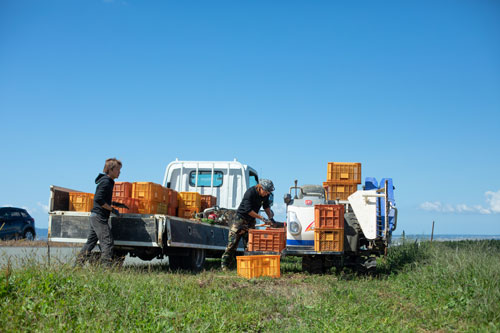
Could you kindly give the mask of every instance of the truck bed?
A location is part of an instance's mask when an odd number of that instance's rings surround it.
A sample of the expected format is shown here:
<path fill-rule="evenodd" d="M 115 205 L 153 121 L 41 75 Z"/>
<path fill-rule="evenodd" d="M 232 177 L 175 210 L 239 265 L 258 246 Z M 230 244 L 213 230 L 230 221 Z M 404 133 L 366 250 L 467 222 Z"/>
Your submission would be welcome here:
<path fill-rule="evenodd" d="M 227 245 L 229 228 L 225 226 L 213 225 L 183 218 L 165 215 L 123 214 L 119 217 L 110 217 L 112 235 L 116 246 L 168 247 L 189 248 L 195 248 L 224 251 Z M 49 213 L 49 240 L 54 242 L 77 243 L 86 243 L 90 224 L 90 212 L 55 211 Z M 245 245 L 241 241 L 238 250 L 243 251 Z"/>

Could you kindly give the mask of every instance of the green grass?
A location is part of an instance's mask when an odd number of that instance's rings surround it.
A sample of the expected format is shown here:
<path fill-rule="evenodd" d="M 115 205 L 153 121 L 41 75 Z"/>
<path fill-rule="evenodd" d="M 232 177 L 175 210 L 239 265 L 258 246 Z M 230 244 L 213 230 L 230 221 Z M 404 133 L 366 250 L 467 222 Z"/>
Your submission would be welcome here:
<path fill-rule="evenodd" d="M 277 279 L 263 278 L 248 280 L 237 276 L 235 271 L 224 273 L 215 269 L 196 274 L 173 272 L 162 266 L 141 266 L 109 271 L 98 268 L 74 269 L 65 265 L 47 267 L 37 264 L 29 264 L 17 269 L 3 268 L 0 274 L 0 332 L 17 331 L 243 331 L 288 331 L 305 332 L 352 331 L 500 331 L 500 241 L 466 241 L 435 243 L 409 243 L 390 249 L 387 260 L 381 261 L 376 276 L 364 276 L 348 271 L 324 275 L 311 275 L 300 272 L 300 261 L 293 257 L 282 261 L 282 277 Z M 215 267 L 220 263 L 214 260 L 211 267 Z"/>

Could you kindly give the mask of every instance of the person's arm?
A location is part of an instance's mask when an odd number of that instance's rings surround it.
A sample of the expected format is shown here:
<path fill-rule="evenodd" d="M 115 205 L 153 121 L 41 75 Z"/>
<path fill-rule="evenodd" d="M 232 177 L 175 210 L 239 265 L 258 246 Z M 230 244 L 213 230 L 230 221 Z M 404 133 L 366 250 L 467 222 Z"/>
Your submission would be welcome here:
<path fill-rule="evenodd" d="M 253 210 L 248 213 L 250 217 L 251 216 L 253 218 L 259 219 L 261 220 L 265 220 L 265 218 L 257 213 L 256 214 Z"/>
<path fill-rule="evenodd" d="M 268 207 L 269 208 L 266 208 L 264 209 L 269 219 L 273 219 L 274 215 L 273 211 Z"/>

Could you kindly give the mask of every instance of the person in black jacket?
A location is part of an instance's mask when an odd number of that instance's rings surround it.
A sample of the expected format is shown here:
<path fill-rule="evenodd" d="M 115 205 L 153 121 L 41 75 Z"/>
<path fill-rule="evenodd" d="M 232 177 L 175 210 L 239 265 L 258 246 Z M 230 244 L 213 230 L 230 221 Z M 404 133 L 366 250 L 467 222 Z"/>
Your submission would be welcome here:
<path fill-rule="evenodd" d="M 77 258 L 77 264 L 82 265 L 90 259 L 92 250 L 99 240 L 101 251 L 101 262 L 107 266 L 111 266 L 113 254 L 113 246 L 114 242 L 108 222 L 109 217 L 112 212 L 117 215 L 119 215 L 118 211 L 111 205 L 118 205 L 112 201 L 112 197 L 114 185 L 114 179 L 118 178 L 121 171 L 122 163 L 114 157 L 106 160 L 103 172 L 98 175 L 95 181 L 97 185 L 94 199 L 94 203 L 90 217 L 90 230 L 87 241 L 81 250 Z"/>
<path fill-rule="evenodd" d="M 256 224 L 256 219 L 260 219 L 266 223 L 273 221 L 273 213 L 270 207 L 269 197 L 274 190 L 274 186 L 271 180 L 265 179 L 260 179 L 259 184 L 248 189 L 245 193 L 237 211 L 237 218 L 234 220 L 229 233 L 228 240 L 228 244 L 224 253 L 221 259 L 221 267 L 223 271 L 227 270 L 233 260 L 239 241 L 243 237 L 246 245 L 248 242 L 248 229 L 254 229 Z M 262 206 L 269 219 L 268 220 L 258 214 Z"/>

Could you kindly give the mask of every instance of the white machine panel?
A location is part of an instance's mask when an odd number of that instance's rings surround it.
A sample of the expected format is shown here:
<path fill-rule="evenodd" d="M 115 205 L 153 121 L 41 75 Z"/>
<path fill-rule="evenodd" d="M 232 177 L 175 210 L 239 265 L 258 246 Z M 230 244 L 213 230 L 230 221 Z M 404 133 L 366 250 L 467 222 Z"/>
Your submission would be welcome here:
<path fill-rule="evenodd" d="M 376 207 L 376 199 L 377 194 L 376 190 L 371 190 L 367 191 L 357 191 L 347 198 L 355 214 L 361 228 L 364 234 L 367 239 L 371 240 L 375 239 L 377 234 Z"/>
<path fill-rule="evenodd" d="M 288 206 L 287 222 L 288 224 L 293 220 L 297 221 L 301 226 L 301 232 L 297 235 L 291 235 L 289 230 L 287 227 L 287 245 L 289 240 L 297 241 L 296 245 L 313 245 L 314 239 L 314 220 L 315 216 L 314 210 L 314 206 L 304 207 Z"/>

